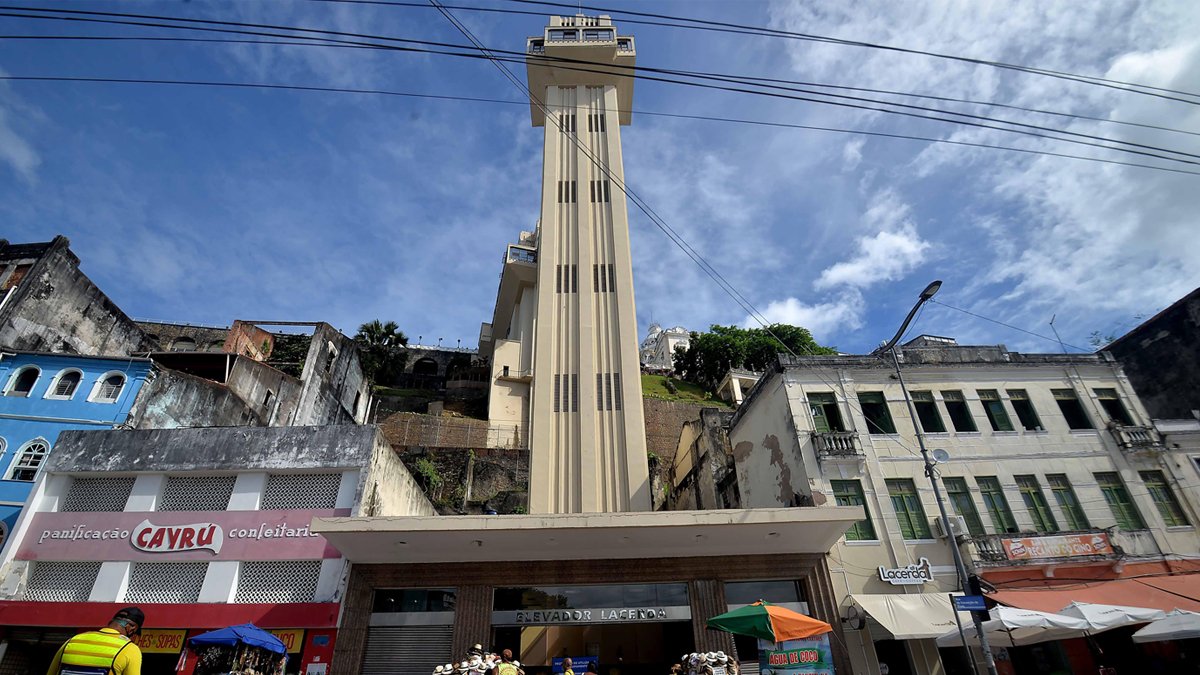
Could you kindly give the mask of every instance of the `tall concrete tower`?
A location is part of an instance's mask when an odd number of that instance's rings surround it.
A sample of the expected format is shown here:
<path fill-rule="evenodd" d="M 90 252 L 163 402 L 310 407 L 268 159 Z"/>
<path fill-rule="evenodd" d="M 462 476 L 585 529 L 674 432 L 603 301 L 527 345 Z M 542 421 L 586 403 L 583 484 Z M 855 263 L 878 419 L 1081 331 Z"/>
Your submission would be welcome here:
<path fill-rule="evenodd" d="M 527 424 L 530 453 L 530 513 L 576 513 L 650 510 L 650 497 L 626 198 L 611 179 L 624 180 L 619 127 L 631 122 L 633 79 L 622 67 L 635 65 L 633 37 L 619 36 L 609 17 L 552 17 L 542 36 L 527 39 L 527 67 L 533 125 L 544 127 L 541 215 L 536 233 L 523 233 L 520 244 L 509 245 L 494 318 L 481 335 L 481 354 L 492 353 L 493 384 L 489 404 L 489 419 Z"/>

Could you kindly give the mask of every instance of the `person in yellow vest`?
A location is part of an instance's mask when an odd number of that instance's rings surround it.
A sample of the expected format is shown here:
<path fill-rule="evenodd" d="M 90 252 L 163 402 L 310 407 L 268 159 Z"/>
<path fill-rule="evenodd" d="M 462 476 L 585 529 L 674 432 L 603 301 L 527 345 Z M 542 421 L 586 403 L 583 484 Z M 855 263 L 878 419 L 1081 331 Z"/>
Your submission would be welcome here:
<path fill-rule="evenodd" d="M 561 663 L 562 663 L 563 672 L 562 675 L 575 675 L 575 674 L 572 668 L 573 664 L 571 658 L 564 658 Z"/>
<path fill-rule="evenodd" d="M 64 643 L 57 652 L 46 675 L 141 675 L 142 654 L 138 646 L 131 641 L 129 636 L 140 633 L 146 617 L 139 607 L 128 607 L 118 611 L 106 627 L 74 636 Z"/>
<path fill-rule="evenodd" d="M 500 661 L 496 668 L 495 675 L 519 675 L 519 667 L 513 662 L 513 652 L 509 649 L 503 649 L 500 655 Z"/>

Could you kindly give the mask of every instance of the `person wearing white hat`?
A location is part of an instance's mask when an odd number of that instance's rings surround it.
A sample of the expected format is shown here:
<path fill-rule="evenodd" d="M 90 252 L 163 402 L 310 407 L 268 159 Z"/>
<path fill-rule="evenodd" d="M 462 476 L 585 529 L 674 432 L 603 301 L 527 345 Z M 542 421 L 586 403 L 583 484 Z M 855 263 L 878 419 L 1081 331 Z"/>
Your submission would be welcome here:
<path fill-rule="evenodd" d="M 433 672 L 433 675 L 441 675 L 445 672 L 444 667 L 445 666 L 439 665 L 437 666 L 436 666 Z"/>
<path fill-rule="evenodd" d="M 450 675 L 455 669 L 454 664 L 448 663 L 443 666 L 443 671 L 444 675 Z"/>

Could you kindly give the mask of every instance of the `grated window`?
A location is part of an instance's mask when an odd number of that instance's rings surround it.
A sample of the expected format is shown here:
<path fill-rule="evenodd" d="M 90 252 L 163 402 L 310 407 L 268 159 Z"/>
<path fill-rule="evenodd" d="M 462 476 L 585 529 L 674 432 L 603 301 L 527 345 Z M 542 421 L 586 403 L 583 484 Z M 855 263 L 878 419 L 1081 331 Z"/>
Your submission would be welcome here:
<path fill-rule="evenodd" d="M 74 478 L 62 502 L 59 510 L 63 512 L 119 512 L 124 510 L 135 481 L 134 477 L 107 477 L 105 478 Z"/>
<path fill-rule="evenodd" d="M 341 481 L 341 473 L 269 474 L 261 506 L 261 510 L 294 509 L 314 509 L 335 508 Z"/>
<path fill-rule="evenodd" d="M 307 561 L 246 561 L 241 565 L 235 602 L 244 603 L 289 603 L 310 602 L 314 601 L 320 570 L 321 560 L 309 560 Z"/>
<path fill-rule="evenodd" d="M 207 562 L 162 562 L 146 563 L 138 562 L 133 564 L 125 602 L 136 603 L 193 603 L 198 600 L 208 566 Z"/>
<path fill-rule="evenodd" d="M 35 562 L 26 590 L 24 600 L 44 602 L 84 602 L 88 600 L 101 566 L 101 562 L 59 562 Z"/>
<path fill-rule="evenodd" d="M 235 476 L 168 476 L 161 497 L 157 511 L 219 511 L 226 510 L 234 487 Z"/>

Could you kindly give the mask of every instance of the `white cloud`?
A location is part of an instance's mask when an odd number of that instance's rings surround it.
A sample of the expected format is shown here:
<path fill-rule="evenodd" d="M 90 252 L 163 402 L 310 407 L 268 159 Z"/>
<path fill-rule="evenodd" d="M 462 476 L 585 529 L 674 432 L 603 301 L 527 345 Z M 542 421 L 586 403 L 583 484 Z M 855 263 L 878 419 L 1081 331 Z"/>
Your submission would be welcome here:
<path fill-rule="evenodd" d="M 862 159 L 862 151 L 866 141 L 862 137 L 852 139 L 843 146 L 842 156 L 843 160 L 843 171 L 852 171 L 857 168 Z"/>
<path fill-rule="evenodd" d="M 823 270 L 813 286 L 819 290 L 842 286 L 864 288 L 879 282 L 899 279 L 923 262 L 932 246 L 921 238 L 910 214 L 911 210 L 894 192 L 886 191 L 877 195 L 864 215 L 864 221 L 875 234 L 859 237 L 856 241 L 857 252 L 849 259 L 832 265 Z"/>
<path fill-rule="evenodd" d="M 21 120 L 27 123 L 32 120 L 41 121 L 44 117 L 41 112 L 16 97 L 8 86 L 0 83 L 0 163 L 8 164 L 15 173 L 29 184 L 36 179 L 36 172 L 42 161 L 40 155 L 22 131 L 18 129 L 12 120 Z M 4 69 L 0 69 L 0 75 L 8 75 Z"/>
<path fill-rule="evenodd" d="M 862 328 L 865 305 L 862 295 L 856 291 L 851 290 L 832 300 L 813 304 L 807 304 L 793 297 L 771 302 L 761 313 L 768 323 L 780 323 L 804 327 L 810 330 L 819 341 L 823 342 L 842 331 Z M 747 327 L 759 327 L 759 323 L 748 318 L 743 324 Z"/>

